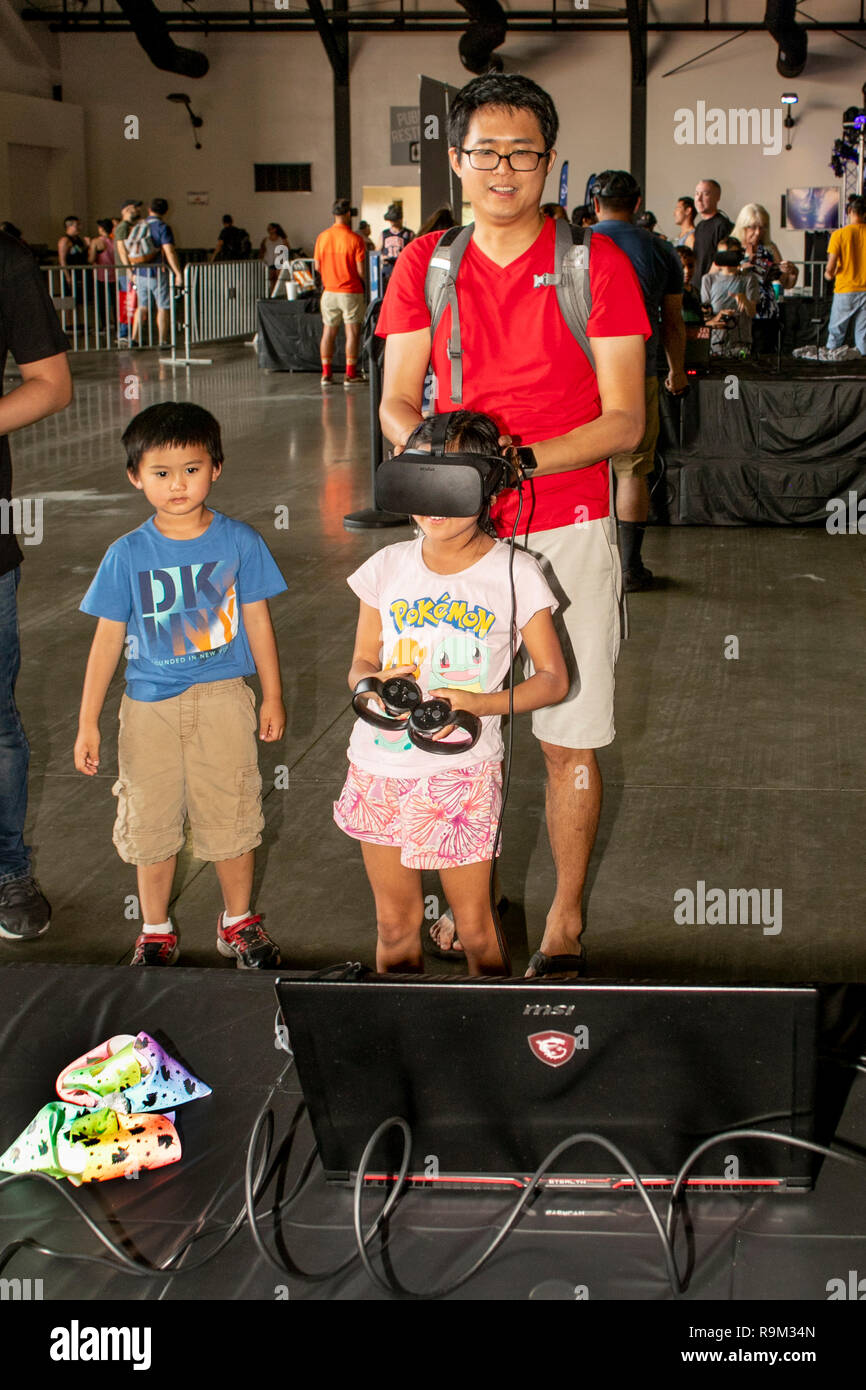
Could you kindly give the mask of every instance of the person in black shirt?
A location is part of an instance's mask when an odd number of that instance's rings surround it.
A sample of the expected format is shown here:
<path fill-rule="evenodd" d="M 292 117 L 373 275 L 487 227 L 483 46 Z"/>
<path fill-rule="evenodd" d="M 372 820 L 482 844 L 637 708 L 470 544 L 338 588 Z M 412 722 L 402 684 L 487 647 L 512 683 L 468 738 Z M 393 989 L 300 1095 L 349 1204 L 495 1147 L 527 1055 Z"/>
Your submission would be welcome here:
<path fill-rule="evenodd" d="M 7 354 L 11 352 L 23 382 L 0 400 L 0 938 L 16 941 L 42 936 L 50 921 L 50 907 L 32 877 L 29 848 L 22 842 L 27 801 L 28 744 L 13 697 L 20 661 L 16 597 L 22 556 L 16 537 L 21 514 L 11 502 L 11 459 L 7 434 L 67 407 L 73 394 L 66 352 L 68 346 L 35 259 L 19 242 L 0 231 L 0 396 Z"/>
<path fill-rule="evenodd" d="M 725 214 L 718 211 L 718 205 L 721 194 L 721 186 L 716 180 L 703 180 L 697 183 L 695 194 L 695 207 L 701 218 L 695 229 L 694 244 L 696 263 L 694 278 L 696 284 L 701 285 L 703 275 L 709 272 L 714 260 L 714 253 L 718 243 L 732 231 L 733 224 Z"/>
<path fill-rule="evenodd" d="M 382 257 L 382 277 L 383 289 L 387 284 L 398 257 L 408 243 L 414 239 L 414 233 L 403 226 L 402 209 L 400 205 L 391 204 L 386 211 L 385 218 L 388 224 L 381 237 L 379 250 Z"/>
<path fill-rule="evenodd" d="M 222 219 L 222 225 L 215 248 L 211 256 L 211 262 L 242 259 L 249 252 L 249 237 L 246 229 L 235 227 L 231 215 L 225 214 Z"/>
<path fill-rule="evenodd" d="M 58 257 L 60 266 L 64 268 L 64 275 L 69 289 L 80 303 L 83 299 L 83 278 L 69 273 L 77 268 L 86 266 L 88 262 L 89 239 L 80 235 L 80 220 L 76 215 L 71 215 L 64 220 L 65 234 L 58 240 Z"/>

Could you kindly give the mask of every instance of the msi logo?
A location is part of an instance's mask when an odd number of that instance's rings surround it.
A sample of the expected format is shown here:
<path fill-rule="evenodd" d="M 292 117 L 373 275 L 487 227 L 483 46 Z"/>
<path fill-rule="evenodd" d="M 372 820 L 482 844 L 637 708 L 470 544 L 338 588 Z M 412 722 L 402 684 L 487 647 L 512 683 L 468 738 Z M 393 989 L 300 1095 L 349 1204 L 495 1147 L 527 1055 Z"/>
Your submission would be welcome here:
<path fill-rule="evenodd" d="M 545 1004 L 526 1004 L 523 1011 L 524 1016 L 569 1016 L 574 1013 L 575 1005 L 571 1004 L 560 1003 L 555 1005 Z"/>
<path fill-rule="evenodd" d="M 576 1046 L 576 1038 L 572 1035 L 550 1030 L 545 1032 L 529 1035 L 527 1040 L 532 1051 L 536 1057 L 547 1065 L 555 1068 L 563 1065 L 569 1061 L 574 1054 Z"/>

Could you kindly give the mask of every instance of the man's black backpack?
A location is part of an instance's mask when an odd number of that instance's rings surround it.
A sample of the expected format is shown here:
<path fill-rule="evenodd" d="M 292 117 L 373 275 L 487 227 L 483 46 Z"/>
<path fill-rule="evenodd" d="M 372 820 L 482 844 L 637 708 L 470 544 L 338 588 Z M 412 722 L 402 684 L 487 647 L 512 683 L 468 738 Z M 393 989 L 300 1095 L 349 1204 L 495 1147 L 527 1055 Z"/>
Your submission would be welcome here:
<path fill-rule="evenodd" d="M 591 309 L 590 266 L 591 227 L 579 228 L 561 218 L 554 223 L 556 231 L 553 272 L 534 278 L 534 288 L 552 285 L 556 287 L 557 300 L 566 324 L 595 370 L 594 358 L 586 332 Z M 464 228 L 454 227 L 445 232 L 434 248 L 425 279 L 425 300 L 431 315 L 431 343 L 446 306 L 451 305 L 452 331 L 446 348 L 451 365 L 451 401 L 462 403 L 463 381 L 461 339 L 456 284 L 459 267 L 474 231 L 474 223 Z"/>

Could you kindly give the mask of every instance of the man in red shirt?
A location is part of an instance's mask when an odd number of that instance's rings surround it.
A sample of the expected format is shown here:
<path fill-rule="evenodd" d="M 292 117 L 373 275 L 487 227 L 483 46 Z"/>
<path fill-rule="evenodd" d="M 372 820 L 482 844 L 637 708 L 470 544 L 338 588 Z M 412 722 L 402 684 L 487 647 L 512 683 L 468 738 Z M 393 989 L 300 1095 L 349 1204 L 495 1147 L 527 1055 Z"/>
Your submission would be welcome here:
<path fill-rule="evenodd" d="M 545 180 L 554 163 L 558 118 L 550 97 L 528 78 L 491 73 L 471 81 L 456 97 L 449 113 L 449 157 L 472 209 L 475 229 L 456 280 L 462 340 L 463 408 L 487 412 L 498 421 L 503 435 L 533 449 L 537 466 L 525 486 L 519 535 L 540 560 L 562 603 L 560 633 L 573 684 L 563 703 L 533 714 L 533 731 L 540 740 L 547 769 L 547 827 L 558 880 L 540 948 L 530 962 L 529 975 L 582 970 L 582 892 L 600 815 L 602 784 L 594 750 L 613 741 L 614 664 L 618 650 L 621 576 L 614 521 L 609 520 L 608 456 L 636 449 L 644 431 L 644 344 L 650 329 L 638 280 L 629 260 L 608 238 L 593 235 L 590 256 L 591 313 L 586 331 L 595 357 L 595 374 L 560 313 L 554 287 L 539 282 L 553 271 L 555 223 L 539 211 Z M 424 379 L 431 356 L 430 317 L 424 298 L 425 272 L 439 233 L 416 239 L 401 253 L 390 282 L 376 331 L 387 339 L 380 418 L 385 435 L 400 449 L 420 419 Z M 446 309 L 432 345 L 436 412 L 459 408 L 449 397 L 451 376 L 447 350 L 452 314 Z M 518 506 L 516 489 L 497 498 L 492 514 L 499 537 L 510 537 Z"/>
<path fill-rule="evenodd" d="M 333 205 L 334 225 L 317 236 L 314 251 L 314 266 L 322 281 L 321 309 L 323 324 L 320 352 L 322 367 L 321 385 L 332 386 L 332 357 L 337 331 L 341 323 L 345 323 L 346 343 L 346 375 L 344 386 L 348 389 L 363 379 L 356 369 L 361 328 L 365 314 L 363 272 L 366 256 L 366 247 L 363 239 L 351 229 L 351 206 L 348 199 L 337 199 Z"/>

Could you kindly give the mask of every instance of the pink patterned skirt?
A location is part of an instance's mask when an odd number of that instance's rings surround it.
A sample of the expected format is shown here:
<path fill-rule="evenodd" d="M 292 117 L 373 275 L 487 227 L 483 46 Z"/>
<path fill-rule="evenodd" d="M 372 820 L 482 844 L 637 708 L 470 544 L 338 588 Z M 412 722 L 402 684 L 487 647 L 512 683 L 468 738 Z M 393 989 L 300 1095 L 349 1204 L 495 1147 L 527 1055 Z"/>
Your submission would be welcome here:
<path fill-rule="evenodd" d="M 334 819 L 339 827 L 356 839 L 400 849 L 403 866 L 419 869 L 443 869 L 491 859 L 501 803 L 502 774 L 500 761 L 485 761 L 466 768 L 443 768 L 442 772 L 419 778 L 382 777 L 349 764 L 348 776 L 338 801 L 334 805 Z"/>

